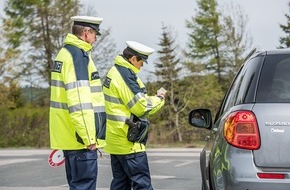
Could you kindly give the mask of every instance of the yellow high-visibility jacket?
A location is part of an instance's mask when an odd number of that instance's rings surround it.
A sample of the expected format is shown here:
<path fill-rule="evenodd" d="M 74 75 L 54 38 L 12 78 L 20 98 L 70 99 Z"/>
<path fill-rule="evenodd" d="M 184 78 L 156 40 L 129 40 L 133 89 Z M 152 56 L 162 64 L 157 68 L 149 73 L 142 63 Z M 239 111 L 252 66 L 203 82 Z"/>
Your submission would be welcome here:
<path fill-rule="evenodd" d="M 140 71 L 121 56 L 117 56 L 115 59 L 115 64 L 109 71 L 106 77 L 106 79 L 103 85 L 103 91 L 105 95 L 105 101 L 107 118 L 106 135 L 106 141 L 105 152 L 112 154 L 121 155 L 145 151 L 145 147 L 144 143 L 130 142 L 127 138 L 128 126 L 125 122 L 126 118 L 132 118 L 132 114 L 141 118 L 145 118 L 157 112 L 164 105 L 165 101 L 156 96 L 148 96 L 146 89 L 140 78 L 136 74 Z"/>
<path fill-rule="evenodd" d="M 98 147 L 102 147 L 106 144 L 104 140 L 105 134 L 105 124 L 106 120 L 104 96 L 99 74 L 95 65 L 91 57 L 91 45 L 81 40 L 76 36 L 72 34 L 68 34 L 65 39 L 65 45 L 59 52 L 54 62 L 51 74 L 51 85 L 50 108 L 49 126 L 50 134 L 50 145 L 52 149 L 71 150 L 77 150 L 86 148 L 88 145 L 96 143 Z"/>

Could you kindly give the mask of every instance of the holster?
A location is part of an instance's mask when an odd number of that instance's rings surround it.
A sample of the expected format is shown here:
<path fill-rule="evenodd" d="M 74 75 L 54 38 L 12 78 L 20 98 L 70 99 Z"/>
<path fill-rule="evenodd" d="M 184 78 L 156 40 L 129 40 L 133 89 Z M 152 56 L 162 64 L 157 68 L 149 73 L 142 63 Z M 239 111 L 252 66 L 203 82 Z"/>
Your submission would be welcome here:
<path fill-rule="evenodd" d="M 128 127 L 127 139 L 131 142 L 138 142 L 144 144 L 146 144 L 148 137 L 148 132 L 149 122 L 148 120 L 143 118 L 139 118 L 135 116 L 133 117 L 133 121 L 129 119 L 126 119 L 125 123 L 128 124 L 129 128 Z"/>
<path fill-rule="evenodd" d="M 129 119 L 126 119 L 125 123 L 128 124 L 129 127 L 128 130 L 127 136 L 128 140 L 132 142 L 136 142 L 137 140 L 138 135 L 140 134 L 141 122 L 137 122 L 135 123 Z"/>

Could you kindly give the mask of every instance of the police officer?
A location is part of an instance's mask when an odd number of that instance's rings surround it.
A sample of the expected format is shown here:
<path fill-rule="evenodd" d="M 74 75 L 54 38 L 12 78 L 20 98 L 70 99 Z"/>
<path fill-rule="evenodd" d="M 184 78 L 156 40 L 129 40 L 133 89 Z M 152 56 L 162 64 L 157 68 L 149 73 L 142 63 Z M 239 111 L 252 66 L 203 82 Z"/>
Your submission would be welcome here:
<path fill-rule="evenodd" d="M 143 83 L 137 75 L 143 65 L 147 60 L 148 56 L 154 52 L 154 49 L 133 41 L 126 41 L 127 46 L 124 50 L 122 55 L 118 55 L 115 59 L 115 65 L 109 71 L 103 86 L 103 91 L 105 95 L 105 101 L 107 118 L 106 139 L 107 144 L 104 150 L 110 154 L 113 177 L 110 190 L 129 190 L 133 188 L 135 190 L 151 190 L 152 188 L 150 175 L 145 147 L 147 137 L 149 121 L 147 120 L 148 116 L 153 114 L 160 110 L 165 103 L 164 98 L 165 94 L 161 93 L 153 96 L 148 96 L 146 89 Z"/>
<path fill-rule="evenodd" d="M 64 151 L 66 175 L 70 190 L 95 190 L 97 177 L 97 158 L 96 149 L 104 146 L 105 128 L 105 118 L 104 96 L 98 71 L 91 57 L 92 44 L 96 41 L 96 36 L 100 35 L 99 28 L 103 18 L 84 16 L 75 16 L 70 19 L 73 20 L 72 33 L 67 34 L 64 45 L 57 55 L 54 62 L 51 75 L 51 86 L 50 117 L 49 121 L 50 131 L 50 143 L 52 149 L 59 149 Z"/>

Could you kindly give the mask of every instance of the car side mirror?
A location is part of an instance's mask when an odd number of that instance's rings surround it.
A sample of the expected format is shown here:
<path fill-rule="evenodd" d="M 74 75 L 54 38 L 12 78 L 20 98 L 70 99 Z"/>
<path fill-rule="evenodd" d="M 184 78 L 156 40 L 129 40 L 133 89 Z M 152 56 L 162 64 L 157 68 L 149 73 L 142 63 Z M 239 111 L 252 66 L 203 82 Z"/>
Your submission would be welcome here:
<path fill-rule="evenodd" d="M 212 118 L 211 111 L 207 109 L 194 109 L 196 110 L 192 110 L 189 114 L 188 121 L 189 119 L 189 124 L 195 127 L 200 128 L 211 129 L 212 123 Z"/>

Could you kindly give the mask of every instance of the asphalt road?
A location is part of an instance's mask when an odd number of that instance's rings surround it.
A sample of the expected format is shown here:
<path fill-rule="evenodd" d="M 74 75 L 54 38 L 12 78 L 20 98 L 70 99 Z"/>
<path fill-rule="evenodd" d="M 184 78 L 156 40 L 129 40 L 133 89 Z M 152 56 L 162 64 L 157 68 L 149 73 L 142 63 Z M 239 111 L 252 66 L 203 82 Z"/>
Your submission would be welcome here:
<path fill-rule="evenodd" d="M 51 150 L 35 149 L 0 149 L 0 190 L 64 190 L 69 188 L 66 181 L 64 165 L 57 167 L 51 167 L 48 163 L 48 156 Z M 180 149 L 173 148 L 175 149 L 148 149 L 147 151 L 149 162 L 153 186 L 155 190 L 201 190 L 201 181 L 199 163 L 199 154 L 201 149 L 190 148 Z M 99 170 L 97 186 L 99 190 L 109 190 L 109 188 L 112 176 L 110 165 L 110 156 L 104 153 L 103 154 L 105 158 L 99 158 Z"/>

